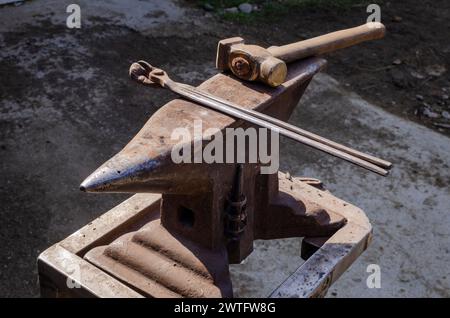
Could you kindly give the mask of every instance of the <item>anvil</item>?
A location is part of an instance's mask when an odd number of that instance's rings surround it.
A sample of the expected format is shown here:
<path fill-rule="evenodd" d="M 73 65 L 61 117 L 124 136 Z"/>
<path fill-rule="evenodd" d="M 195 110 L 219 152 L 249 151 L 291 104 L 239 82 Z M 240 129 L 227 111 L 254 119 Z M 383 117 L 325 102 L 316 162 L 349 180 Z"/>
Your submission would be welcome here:
<path fill-rule="evenodd" d="M 175 99 L 160 108 L 120 152 L 107 161 L 82 183 L 81 190 L 89 192 L 113 192 L 150 193 L 151 202 L 139 209 L 141 216 L 128 218 L 120 228 L 106 225 L 117 212 L 109 212 L 94 222 L 95 238 L 87 242 L 86 233 L 92 237 L 92 224 L 81 230 L 61 243 L 62 249 L 70 249 L 89 266 L 93 265 L 108 277 L 100 281 L 88 281 L 80 285 L 88 295 L 105 296 L 103 284 L 121 283 L 119 295 L 138 295 L 150 297 L 233 297 L 232 286 L 229 274 L 229 264 L 242 262 L 252 251 L 254 240 L 296 237 L 303 237 L 302 257 L 307 260 L 297 271 L 271 294 L 275 297 L 292 296 L 303 297 L 322 296 L 328 288 L 367 247 L 371 236 L 371 225 L 361 210 L 331 195 L 316 179 L 296 178 L 284 173 L 261 174 L 261 163 L 232 164 L 174 163 L 170 155 L 176 142 L 171 137 L 172 130 L 182 127 L 192 130 L 195 120 L 203 120 L 203 130 L 218 128 L 225 134 L 225 128 L 250 127 L 248 123 L 183 99 Z M 326 66 L 326 60 L 314 56 L 289 65 L 286 81 L 275 89 L 257 82 L 245 82 L 227 73 L 215 75 L 201 84 L 199 89 L 247 108 L 259 111 L 284 121 L 288 120 L 314 75 Z M 62 260 L 56 247 L 41 254 L 39 260 L 41 277 L 45 276 L 44 263 L 55 269 Z M 122 206 L 124 215 L 132 215 L 135 196 Z M 104 229 L 100 236 L 98 228 Z"/>

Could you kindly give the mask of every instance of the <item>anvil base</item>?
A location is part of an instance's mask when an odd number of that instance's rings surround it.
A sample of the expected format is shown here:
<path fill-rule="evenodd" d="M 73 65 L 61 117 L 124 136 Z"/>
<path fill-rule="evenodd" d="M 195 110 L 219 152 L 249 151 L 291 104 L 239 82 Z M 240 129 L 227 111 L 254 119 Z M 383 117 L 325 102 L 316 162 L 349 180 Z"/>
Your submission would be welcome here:
<path fill-rule="evenodd" d="M 160 225 L 159 213 L 161 196 L 154 194 L 136 194 L 65 239 L 46 250 L 38 257 L 38 269 L 42 297 L 232 297 L 231 282 L 229 278 L 227 254 L 226 250 L 208 250 L 179 240 Z M 371 226 L 365 214 L 358 208 L 337 198 L 328 192 L 315 186 L 313 181 L 290 177 L 280 172 L 278 178 L 281 191 L 286 192 L 298 199 L 317 208 L 307 210 L 317 215 L 306 215 L 326 225 L 337 218 L 345 220 L 344 225 L 329 237 L 304 237 L 302 245 L 302 257 L 308 259 L 296 271 L 271 293 L 270 297 L 311 297 L 324 296 L 329 287 L 356 259 L 368 246 L 371 236 Z"/>

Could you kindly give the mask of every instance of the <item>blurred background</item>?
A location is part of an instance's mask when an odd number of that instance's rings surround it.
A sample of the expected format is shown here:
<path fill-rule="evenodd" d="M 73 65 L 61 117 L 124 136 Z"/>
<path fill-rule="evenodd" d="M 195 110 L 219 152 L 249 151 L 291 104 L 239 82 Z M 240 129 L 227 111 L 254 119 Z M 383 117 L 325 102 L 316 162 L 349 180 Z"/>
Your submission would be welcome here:
<path fill-rule="evenodd" d="M 217 42 L 222 38 L 241 36 L 248 42 L 263 46 L 280 45 L 363 24 L 369 15 L 366 8 L 372 1 L 345 0 L 225 1 L 170 1 L 134 0 L 76 1 L 81 10 L 81 28 L 67 27 L 67 6 L 75 1 L 54 0 L 12 1 L 0 0 L 0 226 L 0 297 L 39 297 L 36 263 L 38 254 L 125 199 L 129 195 L 111 194 L 90 195 L 77 190 L 81 181 L 128 142 L 158 108 L 175 96 L 165 90 L 147 90 L 130 81 L 126 72 L 133 61 L 144 59 L 164 69 L 176 80 L 195 85 L 215 74 L 214 63 Z M 387 178 L 379 177 L 286 140 L 282 140 L 280 169 L 293 175 L 319 178 L 337 196 L 362 208 L 373 222 L 374 240 L 371 246 L 329 291 L 328 297 L 450 297 L 450 75 L 450 2 L 445 0 L 405 1 L 377 1 L 387 32 L 385 39 L 363 44 L 327 55 L 329 64 L 325 72 L 315 78 L 291 119 L 292 123 L 327 137 L 394 162 L 395 168 Z M 243 265 L 232 266 L 235 294 L 241 296 L 265 296 L 300 265 L 300 238 L 256 243 L 256 250 Z M 366 284 L 368 264 L 378 264 L 381 269 L 381 289 L 369 289 Z"/>

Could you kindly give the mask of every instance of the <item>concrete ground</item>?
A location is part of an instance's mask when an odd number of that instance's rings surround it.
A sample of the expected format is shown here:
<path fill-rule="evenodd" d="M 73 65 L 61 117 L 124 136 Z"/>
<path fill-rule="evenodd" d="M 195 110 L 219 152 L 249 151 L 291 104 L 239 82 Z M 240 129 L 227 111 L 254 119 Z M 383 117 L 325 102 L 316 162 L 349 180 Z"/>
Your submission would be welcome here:
<path fill-rule="evenodd" d="M 100 1 L 78 1 L 82 11 L 82 29 L 67 29 L 66 24 L 66 7 L 71 1 L 41 0 L 28 2 L 20 6 L 0 7 L 0 170 L 3 181 L 0 185 L 0 238 L 3 244 L 0 250 L 0 296 L 38 297 L 37 277 L 35 259 L 41 251 L 73 232 L 128 196 L 111 194 L 93 195 L 78 192 L 79 183 L 91 172 L 125 145 L 157 108 L 174 96 L 162 90 L 146 90 L 128 80 L 127 71 L 131 62 L 142 58 L 166 69 L 176 79 L 195 84 L 214 74 L 214 58 L 216 41 L 237 30 L 224 30 L 207 14 L 167 1 L 135 1 L 131 7 L 118 0 Z M 450 297 L 450 168 L 450 141 L 447 137 L 380 110 L 346 89 L 328 75 L 322 74 L 316 77 L 290 121 L 306 129 L 394 162 L 395 167 L 390 176 L 384 178 L 285 140 L 281 148 L 281 169 L 294 175 L 317 177 L 337 196 L 364 209 L 374 225 L 374 242 L 330 290 L 329 297 Z M 236 296 L 265 296 L 300 264 L 300 239 L 256 242 L 256 251 L 242 264 L 231 267 Z M 366 285 L 368 264 L 378 264 L 381 269 L 381 289 L 369 289 Z"/>

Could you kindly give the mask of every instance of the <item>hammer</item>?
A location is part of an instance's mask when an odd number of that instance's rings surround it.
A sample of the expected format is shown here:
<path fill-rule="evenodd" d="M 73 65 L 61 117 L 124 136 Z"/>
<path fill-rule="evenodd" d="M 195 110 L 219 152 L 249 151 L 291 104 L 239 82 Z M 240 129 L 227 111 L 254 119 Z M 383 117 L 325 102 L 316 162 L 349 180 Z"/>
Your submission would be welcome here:
<path fill-rule="evenodd" d="M 385 28 L 383 24 L 378 22 L 371 22 L 360 26 L 331 33 L 310 39 L 281 46 L 273 46 L 266 49 L 256 45 L 252 45 L 244 44 L 244 40 L 239 37 L 230 38 L 219 41 L 217 49 L 216 64 L 216 68 L 222 71 L 230 69 L 236 76 L 244 80 L 253 81 L 257 80 L 274 87 L 281 85 L 285 80 L 287 73 L 287 68 L 286 63 L 292 62 L 307 57 L 319 55 L 331 52 L 357 44 L 365 41 L 383 38 L 385 33 Z"/>

